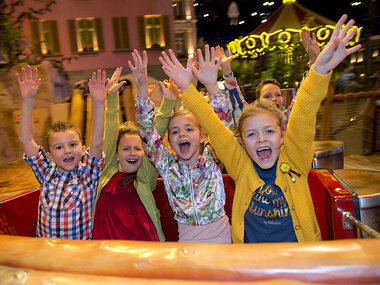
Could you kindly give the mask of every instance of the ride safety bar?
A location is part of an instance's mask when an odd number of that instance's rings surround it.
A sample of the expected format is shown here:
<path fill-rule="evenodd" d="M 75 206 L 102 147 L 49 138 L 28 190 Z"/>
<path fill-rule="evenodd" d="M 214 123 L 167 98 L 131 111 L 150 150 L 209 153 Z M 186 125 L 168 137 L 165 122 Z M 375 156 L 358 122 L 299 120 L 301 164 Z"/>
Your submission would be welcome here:
<path fill-rule="evenodd" d="M 362 231 L 363 231 L 368 234 L 369 237 L 372 238 L 380 238 L 380 233 L 370 227 L 354 217 L 350 212 L 345 212 L 343 215 L 343 217 L 344 221 L 356 226 L 357 238 L 362 238 Z"/>

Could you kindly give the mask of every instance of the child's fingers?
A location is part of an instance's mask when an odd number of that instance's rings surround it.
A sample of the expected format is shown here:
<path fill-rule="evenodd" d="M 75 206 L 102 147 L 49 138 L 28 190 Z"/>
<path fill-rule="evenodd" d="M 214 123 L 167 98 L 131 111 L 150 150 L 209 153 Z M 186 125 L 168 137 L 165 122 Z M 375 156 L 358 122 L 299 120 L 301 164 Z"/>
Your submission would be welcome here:
<path fill-rule="evenodd" d="M 200 75 L 201 75 L 200 70 L 199 72 L 196 68 L 192 67 L 192 71 L 197 78 L 199 79 Z"/>
<path fill-rule="evenodd" d="M 205 62 L 210 62 L 210 50 L 209 45 L 206 44 L 205 47 Z"/>
<path fill-rule="evenodd" d="M 197 49 L 198 61 L 200 65 L 204 64 L 205 61 L 204 60 L 202 52 L 200 49 Z"/>
<path fill-rule="evenodd" d="M 166 88 L 163 82 L 159 81 L 159 84 L 161 89 L 164 94 L 165 94 L 166 90 Z"/>
<path fill-rule="evenodd" d="M 317 42 L 316 36 L 314 32 L 313 31 L 312 38 L 313 42 Z"/>
<path fill-rule="evenodd" d="M 126 81 L 122 81 L 117 85 L 117 89 L 118 89 L 123 85 L 127 82 Z"/>
<path fill-rule="evenodd" d="M 210 57 L 211 63 L 215 63 L 215 49 L 213 46 L 211 49 L 211 59 Z M 221 56 L 219 56 L 219 61 L 221 58 Z"/>
<path fill-rule="evenodd" d="M 134 49 L 134 53 L 136 60 L 137 64 L 140 65 L 142 64 L 142 59 L 138 51 L 136 50 L 138 49 Z"/>
<path fill-rule="evenodd" d="M 101 84 L 103 85 L 107 82 L 105 81 L 109 81 L 107 77 L 106 78 L 106 73 L 104 70 L 102 73 L 101 80 Z"/>
<path fill-rule="evenodd" d="M 148 61 L 148 59 L 146 51 L 144 49 L 143 54 L 143 59 L 142 63 L 143 65 L 147 65 Z"/>
<path fill-rule="evenodd" d="M 20 77 L 18 73 L 15 74 L 18 85 L 21 86 L 22 82 L 21 84 L 21 80 Z"/>
<path fill-rule="evenodd" d="M 38 79 L 38 73 L 37 68 L 34 68 L 33 73 L 33 79 L 36 83 Z"/>
<path fill-rule="evenodd" d="M 356 27 L 352 29 L 351 28 L 351 32 L 350 30 L 343 39 L 344 44 L 347 45 L 347 44 L 355 34 L 357 32 L 357 28 Z"/>
<path fill-rule="evenodd" d="M 337 23 L 335 27 L 332 35 L 331 38 L 335 38 L 338 37 L 340 30 L 340 29 L 346 20 L 347 19 L 347 15 L 345 14 L 343 14 Z"/>
<path fill-rule="evenodd" d="M 340 32 L 339 34 L 339 38 L 341 39 L 345 38 L 346 35 L 350 29 L 353 25 L 354 24 L 354 20 L 351 19 L 344 27 Z"/>
<path fill-rule="evenodd" d="M 162 57 L 168 68 L 174 69 L 175 65 L 174 67 L 174 64 L 167 54 L 166 52 L 162 52 Z"/>
<path fill-rule="evenodd" d="M 165 67 L 167 66 L 162 66 L 162 68 L 165 74 L 170 77 L 171 76 L 171 72 Z"/>
<path fill-rule="evenodd" d="M 97 73 L 93 72 L 92 77 L 92 83 L 93 85 L 96 81 L 96 74 Z"/>
<path fill-rule="evenodd" d="M 169 54 L 171 59 L 175 66 L 176 65 L 181 65 L 181 64 L 178 60 L 174 53 L 170 48 L 169 50 Z"/>
<path fill-rule="evenodd" d="M 22 80 L 25 81 L 26 79 L 26 72 L 25 68 L 21 68 L 21 70 Z"/>
<path fill-rule="evenodd" d="M 32 75 L 32 71 L 30 65 L 28 65 L 27 68 L 27 79 L 32 79 L 33 78 Z"/>
<path fill-rule="evenodd" d="M 134 67 L 131 62 L 132 61 L 128 60 L 128 65 L 131 71 L 133 72 L 134 71 Z"/>
<path fill-rule="evenodd" d="M 168 72 L 169 72 L 174 69 L 172 67 L 168 65 L 167 61 L 162 57 L 159 57 L 159 61 L 161 62 L 163 68 L 164 67 L 166 68 L 164 69 Z M 168 73 L 167 75 L 169 76 Z"/>
<path fill-rule="evenodd" d="M 221 65 L 222 61 L 222 56 L 220 56 L 216 64 L 216 67 L 218 70 Z"/>
<path fill-rule="evenodd" d="M 349 55 L 353 53 L 358 51 L 362 47 L 361 44 L 359 44 L 355 46 L 346 50 L 347 51 L 347 55 Z"/>
<path fill-rule="evenodd" d="M 189 57 L 187 61 L 187 65 L 186 69 L 188 70 L 191 69 L 191 68 L 193 64 L 193 58 L 191 57 Z"/>

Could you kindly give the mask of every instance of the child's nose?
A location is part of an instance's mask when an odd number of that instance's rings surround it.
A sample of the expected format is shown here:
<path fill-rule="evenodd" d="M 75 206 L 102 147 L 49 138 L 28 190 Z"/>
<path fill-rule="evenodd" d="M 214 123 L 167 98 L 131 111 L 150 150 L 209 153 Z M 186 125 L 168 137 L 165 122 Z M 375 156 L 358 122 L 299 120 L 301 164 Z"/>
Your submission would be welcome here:
<path fill-rule="evenodd" d="M 264 133 L 260 133 L 257 137 L 259 142 L 263 142 L 267 140 L 266 135 Z"/>

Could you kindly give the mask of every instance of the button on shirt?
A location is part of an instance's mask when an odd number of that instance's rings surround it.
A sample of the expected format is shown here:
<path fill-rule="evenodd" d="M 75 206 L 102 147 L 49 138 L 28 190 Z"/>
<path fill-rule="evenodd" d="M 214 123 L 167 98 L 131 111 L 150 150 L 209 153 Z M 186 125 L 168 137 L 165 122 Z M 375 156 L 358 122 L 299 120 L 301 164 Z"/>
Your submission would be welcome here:
<path fill-rule="evenodd" d="M 24 160 L 31 166 L 42 189 L 39 202 L 39 208 L 36 237 L 47 237 L 73 239 L 91 239 L 91 218 L 94 199 L 102 168 L 104 161 L 104 156 L 100 159 L 90 155 L 87 148 L 86 152 L 84 164 L 80 164 L 72 171 L 59 173 L 57 165 L 51 162 L 41 146 L 38 152 L 35 156 L 29 157 L 24 156 Z"/>

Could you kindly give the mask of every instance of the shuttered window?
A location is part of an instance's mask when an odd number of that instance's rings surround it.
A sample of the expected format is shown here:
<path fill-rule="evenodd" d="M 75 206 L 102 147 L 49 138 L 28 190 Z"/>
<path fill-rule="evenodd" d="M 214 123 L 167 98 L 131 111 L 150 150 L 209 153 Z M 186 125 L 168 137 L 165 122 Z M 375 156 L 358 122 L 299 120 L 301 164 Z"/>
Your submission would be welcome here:
<path fill-rule="evenodd" d="M 75 53 L 96 52 L 104 50 L 104 44 L 101 19 L 97 18 L 82 18 L 78 19 L 68 20 L 71 51 Z"/>
<path fill-rule="evenodd" d="M 144 16 L 138 16 L 137 19 L 139 35 L 140 44 L 140 48 L 166 48 L 170 47 L 170 27 L 169 16 L 165 15 L 146 15 Z"/>
<path fill-rule="evenodd" d="M 55 20 L 32 20 L 31 24 L 33 51 L 35 54 L 50 55 L 55 55 L 60 54 L 61 50 L 60 49 L 60 45 L 58 32 L 57 21 Z"/>
<path fill-rule="evenodd" d="M 112 19 L 113 28 L 114 40 L 115 50 L 126 50 L 130 49 L 129 37 L 128 28 L 128 21 L 127 17 L 115 17 L 113 18 Z"/>

